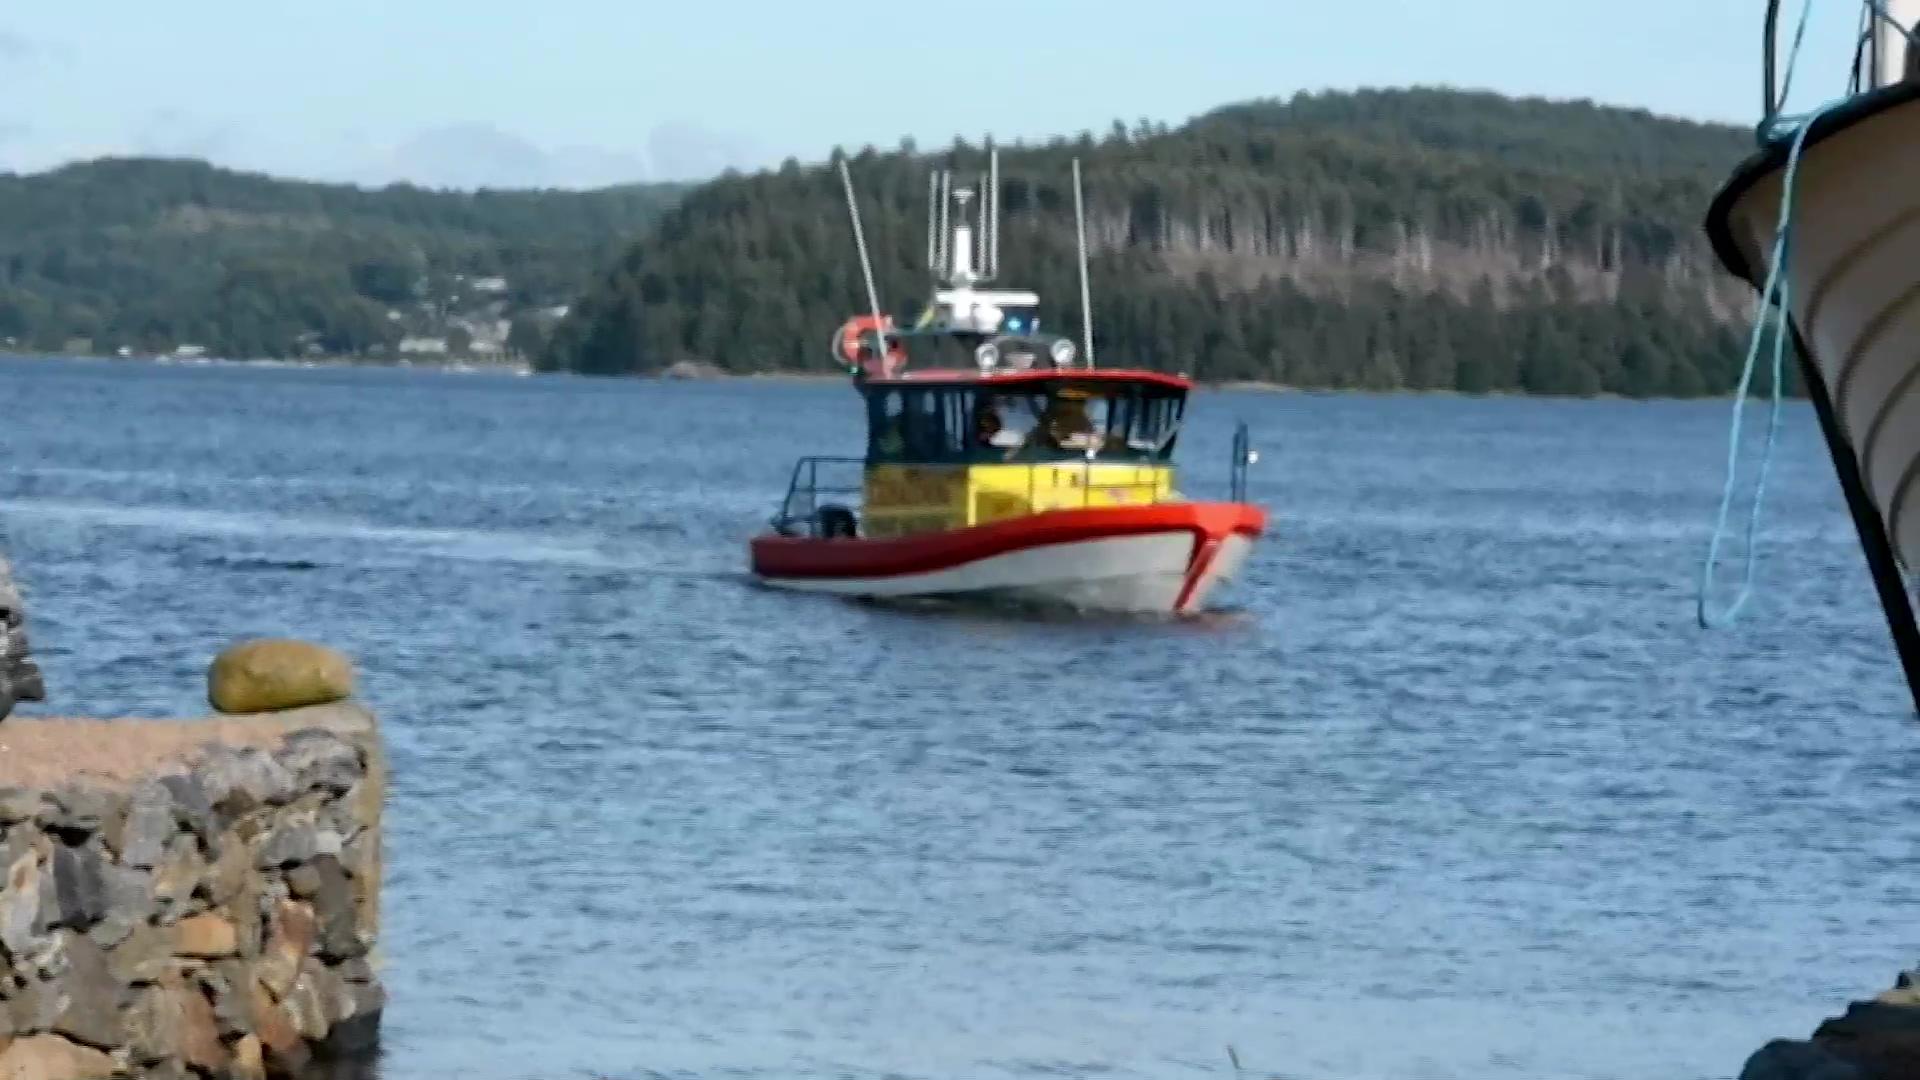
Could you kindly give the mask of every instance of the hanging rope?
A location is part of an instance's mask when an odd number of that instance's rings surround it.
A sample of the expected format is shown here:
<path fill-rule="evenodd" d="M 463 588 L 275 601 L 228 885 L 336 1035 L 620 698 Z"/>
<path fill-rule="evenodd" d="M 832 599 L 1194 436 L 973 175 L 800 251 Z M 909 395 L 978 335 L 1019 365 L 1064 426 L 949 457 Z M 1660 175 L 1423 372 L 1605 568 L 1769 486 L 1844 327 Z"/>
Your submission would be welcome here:
<path fill-rule="evenodd" d="M 1703 566 L 1696 618 L 1702 628 L 1710 629 L 1735 621 L 1752 596 L 1757 565 L 1759 528 L 1769 472 L 1777 444 L 1783 401 L 1791 283 L 1784 271 L 1790 255 L 1798 168 L 1807 137 L 1820 117 L 1847 100 L 1844 96 L 1803 115 L 1783 115 L 1779 110 L 1789 95 L 1814 0 L 1805 0 L 1789 50 L 1784 76 L 1777 99 L 1771 89 L 1776 2 L 1769 5 L 1765 38 L 1768 81 L 1767 113 L 1755 132 L 1763 145 L 1772 145 L 1792 132 L 1784 175 L 1778 226 L 1757 316 L 1736 393 L 1729 436 L 1727 470 L 1716 520 Z M 1715 615 L 1711 606 L 1716 571 L 1737 484 L 1741 441 L 1747 399 L 1769 328 L 1773 333 L 1768 423 L 1745 533 L 1746 549 L 1739 591 L 1724 611 Z M 1867 9 L 1914 41 L 1913 35 L 1893 21 L 1878 0 L 1864 0 Z"/>
<path fill-rule="evenodd" d="M 1791 284 L 1781 276 L 1789 252 L 1796 173 L 1804 140 L 1811 127 L 1810 121 L 1800 126 L 1788 155 L 1778 227 L 1767 276 L 1735 398 L 1728 448 L 1727 470 L 1719 508 L 1704 564 L 1697 602 L 1698 625 L 1709 629 L 1735 620 L 1752 596 L 1757 562 L 1758 529 L 1770 466 L 1775 450 L 1782 403 L 1787 314 Z M 1748 395 L 1770 322 L 1775 326 L 1768 426 L 1746 530 L 1746 550 L 1740 590 L 1726 610 L 1717 616 L 1710 610 L 1715 573 L 1737 484 L 1742 430 Z M 1756 132 L 1763 142 L 1770 141 L 1782 120 L 1777 110 L 1790 88 L 1813 1 L 1805 0 L 1789 54 L 1784 81 L 1777 99 L 1769 93 L 1768 112 Z M 1767 33 L 1769 69 L 1771 65 L 1774 6 L 1770 5 Z"/>
<path fill-rule="evenodd" d="M 1775 98 L 1772 87 L 1777 0 L 1769 0 L 1765 30 L 1766 112 L 1755 133 L 1764 147 L 1791 137 L 1783 180 L 1778 226 L 1758 312 L 1736 393 L 1729 439 L 1727 472 L 1715 525 L 1702 571 L 1697 610 L 1699 626 L 1710 629 L 1734 621 L 1752 596 L 1756 569 L 1758 531 L 1771 461 L 1775 451 L 1782 409 L 1791 286 L 1784 270 L 1790 254 L 1798 169 L 1807 137 L 1821 117 L 1849 101 L 1858 78 L 1858 63 L 1850 76 L 1849 95 L 1828 102 L 1808 113 L 1783 115 L 1814 0 L 1805 0 L 1787 58 L 1783 81 Z M 1774 333 L 1768 426 L 1746 529 L 1746 552 L 1739 593 L 1722 613 L 1713 614 L 1711 600 L 1713 583 L 1738 478 L 1739 454 L 1746 402 L 1770 322 Z M 1893 28 L 1914 48 L 1920 48 L 1920 35 L 1894 21 L 1881 0 L 1862 0 L 1867 27 L 1877 22 Z"/>

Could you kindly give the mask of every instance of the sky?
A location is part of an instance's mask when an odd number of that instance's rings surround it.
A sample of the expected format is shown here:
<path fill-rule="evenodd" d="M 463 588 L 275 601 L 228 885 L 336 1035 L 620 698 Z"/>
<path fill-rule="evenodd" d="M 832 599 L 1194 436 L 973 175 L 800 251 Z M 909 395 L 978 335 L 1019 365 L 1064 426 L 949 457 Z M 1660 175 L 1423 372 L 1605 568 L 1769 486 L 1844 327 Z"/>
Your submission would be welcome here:
<path fill-rule="evenodd" d="M 0 7 L 0 170 L 27 172 L 106 154 L 188 156 L 284 176 L 378 184 L 401 180 L 437 187 L 590 186 L 637 180 L 679 180 L 826 156 L 834 146 L 942 145 L 958 135 L 1004 141 L 1107 129 L 1114 119 L 1178 122 L 1228 102 L 1329 89 L 1433 84 L 1643 107 L 1665 114 L 1751 125 L 1758 117 L 1761 0 L 974 0 L 949 6 L 888 0 L 328 0 L 10 0 Z M 1842 90 L 1857 7 L 1851 0 L 1817 0 L 1795 100 L 1808 105 Z"/>

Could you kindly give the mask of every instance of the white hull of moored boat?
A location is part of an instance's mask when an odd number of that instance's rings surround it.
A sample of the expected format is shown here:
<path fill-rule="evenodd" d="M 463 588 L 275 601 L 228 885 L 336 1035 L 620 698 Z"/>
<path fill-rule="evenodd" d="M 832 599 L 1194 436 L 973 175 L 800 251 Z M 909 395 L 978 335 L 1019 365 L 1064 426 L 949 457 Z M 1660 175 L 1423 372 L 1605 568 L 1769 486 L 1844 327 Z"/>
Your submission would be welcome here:
<path fill-rule="evenodd" d="M 998 554 L 927 572 L 871 577 L 762 577 L 763 583 L 773 587 L 870 599 L 982 599 L 1119 614 L 1188 614 L 1201 608 L 1218 585 L 1234 576 L 1245 561 L 1253 539 L 1239 533 L 1222 538 L 1201 564 L 1194 534 L 1185 530 L 1161 533 L 1057 543 Z"/>
<path fill-rule="evenodd" d="M 1920 567 L 1920 88 L 1906 86 L 1883 91 L 1809 136 L 1795 175 L 1788 263 L 1789 309 L 1832 404 L 1835 422 L 1859 463 L 1863 490 L 1884 519 L 1893 549 L 1908 567 Z M 1741 176 L 1722 197 L 1709 228 L 1720 230 L 1722 256 L 1756 283 L 1765 280 L 1780 219 L 1785 154 L 1776 154 L 1772 161 Z"/>

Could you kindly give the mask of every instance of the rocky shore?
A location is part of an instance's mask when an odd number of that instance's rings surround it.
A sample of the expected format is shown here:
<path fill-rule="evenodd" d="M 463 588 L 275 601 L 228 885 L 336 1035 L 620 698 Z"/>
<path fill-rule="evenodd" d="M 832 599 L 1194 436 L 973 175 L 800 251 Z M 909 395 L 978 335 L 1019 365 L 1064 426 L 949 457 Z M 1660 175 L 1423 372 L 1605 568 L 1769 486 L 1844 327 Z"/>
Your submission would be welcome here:
<path fill-rule="evenodd" d="M 251 716 L 219 716 L 196 721 L 12 719 L 0 726 L 0 954 L 9 966 L 0 973 L 0 1077 L 63 1080 L 108 1076 L 252 1078 L 307 1075 L 316 1062 L 371 1054 L 384 1002 L 375 956 L 381 859 L 379 825 L 385 773 L 374 717 L 357 706 L 345 703 Z"/>
<path fill-rule="evenodd" d="M 1920 970 L 1900 974 L 1894 987 L 1871 1000 L 1851 1003 L 1843 1015 L 1826 1019 L 1807 1040 L 1774 1040 L 1747 1059 L 1739 1080 L 1913 1080 L 1920 1077 Z"/>

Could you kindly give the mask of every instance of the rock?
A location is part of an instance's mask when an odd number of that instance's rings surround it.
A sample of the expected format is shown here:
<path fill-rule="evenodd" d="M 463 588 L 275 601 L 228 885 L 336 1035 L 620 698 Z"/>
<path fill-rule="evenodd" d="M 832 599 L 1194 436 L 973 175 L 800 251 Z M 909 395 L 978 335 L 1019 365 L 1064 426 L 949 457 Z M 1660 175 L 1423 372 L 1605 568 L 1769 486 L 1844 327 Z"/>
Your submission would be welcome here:
<path fill-rule="evenodd" d="M 318 934 L 318 926 L 312 907 L 299 901 L 285 900 L 275 905 L 269 937 L 256 971 L 259 981 L 278 1000 L 286 999 L 302 965 L 311 954 Z"/>
<path fill-rule="evenodd" d="M 146 924 L 155 912 L 153 877 L 148 871 L 109 864 L 104 865 L 107 908 L 105 915 L 88 933 L 102 947 L 111 948 L 121 943 L 138 927 Z"/>
<path fill-rule="evenodd" d="M 181 1058 L 187 1063 L 205 1072 L 216 1073 L 228 1063 L 229 1055 L 219 1036 L 219 1027 L 210 1002 L 195 988 L 175 979 L 162 987 L 177 998 L 181 1014 L 178 1040 Z"/>
<path fill-rule="evenodd" d="M 171 968 L 173 936 L 171 931 L 150 925 L 142 924 L 134 928 L 127 938 L 108 952 L 108 964 L 118 981 L 132 985 L 157 983 Z"/>
<path fill-rule="evenodd" d="M 1844 1041 L 1891 1035 L 1905 1035 L 1920 1036 L 1920 1009 L 1876 1002 L 1856 1002 L 1849 1005 L 1845 1015 L 1826 1020 L 1816 1029 L 1813 1038 L 1820 1041 Z"/>
<path fill-rule="evenodd" d="M 269 712 L 342 701 L 353 695 L 354 675 L 351 664 L 341 652 L 307 642 L 279 639 L 257 639 L 234 645 L 217 656 L 208 673 L 209 699 L 215 710 L 227 713 Z"/>
<path fill-rule="evenodd" d="M 38 877 L 39 899 L 34 921 L 34 932 L 38 935 L 46 935 L 53 929 L 59 920 L 59 901 L 56 883 L 50 869 L 43 869 Z M 48 851 L 43 857 L 50 860 L 52 852 Z"/>
<path fill-rule="evenodd" d="M 319 1040 L 325 1037 L 334 1024 L 352 1014 L 353 1000 L 346 983 L 334 972 L 310 957 L 303 965 L 291 991 L 283 1003 L 300 1034 L 309 1040 Z"/>
<path fill-rule="evenodd" d="M 320 874 L 312 866 L 302 865 L 293 868 L 287 872 L 286 879 L 292 895 L 302 899 L 312 898 L 321 886 Z"/>
<path fill-rule="evenodd" d="M 331 1059 L 347 1061 L 365 1060 L 379 1047 L 379 1031 L 382 1015 L 378 1009 L 357 1014 L 337 1024 L 325 1041 L 326 1050 Z"/>
<path fill-rule="evenodd" d="M 186 1022 L 176 991 L 157 986 L 148 986 L 136 992 L 126 1018 L 127 1037 L 134 1060 L 144 1066 L 181 1055 L 180 1034 Z"/>
<path fill-rule="evenodd" d="M 371 964 L 364 956 L 344 961 L 336 967 L 342 978 L 351 984 L 366 984 L 375 982 L 375 973 Z"/>
<path fill-rule="evenodd" d="M 101 854 L 92 847 L 79 847 L 62 844 L 55 847 L 51 866 L 58 912 L 51 925 L 84 931 L 100 920 L 107 912 L 107 889 Z"/>
<path fill-rule="evenodd" d="M 50 1029 L 77 1042 L 108 1051 L 120 1044 L 125 1034 L 120 1008 L 122 987 L 114 977 L 103 951 L 84 935 L 65 930 L 59 932 L 59 944 L 64 955 L 60 973 L 50 981 L 55 1001 Z"/>
<path fill-rule="evenodd" d="M 41 933 L 36 929 L 40 907 L 41 876 L 37 853 L 30 849 L 15 858 L 9 867 L 4 891 L 0 891 L 0 942 L 11 959 L 18 960 L 31 952 L 41 942 Z"/>
<path fill-rule="evenodd" d="M 41 812 L 43 799 L 39 791 L 29 791 L 17 788 L 0 788 L 0 823 L 9 825 L 24 821 L 34 821 Z"/>
<path fill-rule="evenodd" d="M 316 858 L 311 864 L 319 876 L 320 884 L 313 897 L 313 906 L 319 925 L 319 953 L 330 961 L 348 959 L 365 954 L 366 947 L 359 937 L 355 923 L 356 901 L 343 866 L 337 858 L 323 855 Z"/>
<path fill-rule="evenodd" d="M 181 920 L 174 928 L 173 955 L 191 958 L 214 959 L 232 956 L 238 952 L 239 940 L 233 923 L 224 917 L 209 913 L 197 915 Z"/>
<path fill-rule="evenodd" d="M 294 777 L 270 755 L 255 747 L 238 748 L 219 746 L 210 750 L 200 763 L 199 774 L 218 819 L 231 822 L 263 806 L 283 804 L 295 796 Z"/>
<path fill-rule="evenodd" d="M 7 1001 L 7 1014 L 15 1033 L 42 1033 L 51 1029 L 58 1003 L 57 997 L 50 986 L 36 977 L 16 988 Z"/>
<path fill-rule="evenodd" d="M 211 800 L 204 786 L 196 775 L 189 774 L 171 774 L 160 777 L 158 782 L 165 788 L 171 797 L 176 822 L 194 833 L 200 840 L 211 843 L 215 838 L 216 822 Z"/>
<path fill-rule="evenodd" d="M 321 828 L 309 820 L 285 820 L 277 827 L 262 846 L 255 864 L 261 870 L 279 869 L 309 862 L 319 855 L 339 855 L 342 850 L 342 837 L 332 828 Z"/>
<path fill-rule="evenodd" d="M 345 844 L 362 840 L 367 834 L 369 820 L 367 816 L 368 801 L 366 794 L 369 785 L 363 780 L 326 807 L 320 816 L 321 825 L 330 827 L 341 835 Z"/>
<path fill-rule="evenodd" d="M 234 1042 L 231 1070 L 232 1080 L 265 1080 L 266 1072 L 262 1042 L 257 1036 L 249 1034 Z"/>
<path fill-rule="evenodd" d="M 1869 1080 L 1853 1064 L 1810 1042 L 1776 1040 L 1764 1046 L 1747 1060 L 1739 1075 L 1739 1080 Z"/>
<path fill-rule="evenodd" d="M 161 920 L 171 922 L 186 914 L 192 903 L 194 891 L 206 873 L 206 865 L 193 836 L 178 833 L 173 839 L 153 878 L 153 889 Z"/>
<path fill-rule="evenodd" d="M 302 788 L 324 790 L 336 796 L 348 793 L 364 773 L 359 751 L 350 742 L 333 732 L 315 728 L 295 732 L 288 736 L 278 755 L 282 764 L 295 774 Z"/>
<path fill-rule="evenodd" d="M 57 1035 L 35 1035 L 14 1040 L 0 1055 L 0 1080 L 110 1080 L 116 1072 L 112 1058 L 101 1051 L 75 1044 Z"/>
<path fill-rule="evenodd" d="M 249 967 L 243 961 L 231 959 L 222 961 L 198 973 L 199 982 L 211 1001 L 215 1018 L 223 1039 L 230 1041 L 255 1030 L 253 987 L 254 983 Z"/>
<path fill-rule="evenodd" d="M 253 991 L 256 1029 L 271 1071 L 278 1076 L 299 1075 L 304 1069 L 309 1059 L 309 1050 L 288 1010 L 275 1003 L 265 989 L 256 984 Z"/>
<path fill-rule="evenodd" d="M 24 604 L 4 556 L 0 556 L 0 720 L 8 716 L 17 702 L 45 700 L 45 690 L 42 672 L 31 656 L 25 626 Z"/>
<path fill-rule="evenodd" d="M 1814 1033 L 1813 1041 L 1820 1048 L 1853 1064 L 1866 1077 L 1877 1080 L 1920 1076 L 1920 1008 L 1874 1002 L 1857 1002 L 1849 1006 L 1845 1015 L 1825 1021 Z"/>
<path fill-rule="evenodd" d="M 255 846 L 249 830 L 238 827 L 223 834 L 220 844 L 220 853 L 207 876 L 209 897 L 214 906 L 231 907 L 239 896 L 246 891 L 254 878 Z"/>
<path fill-rule="evenodd" d="M 364 982 L 345 982 L 351 1004 L 349 1017 L 359 1017 L 383 1012 L 387 997 L 384 987 L 376 983 Z"/>
<path fill-rule="evenodd" d="M 139 1080 L 201 1080 L 198 1074 L 189 1069 L 177 1059 L 170 1058 L 152 1065 L 139 1072 Z"/>
<path fill-rule="evenodd" d="M 179 828 L 173 799 L 167 787 L 157 782 L 146 782 L 137 787 L 129 801 L 127 813 L 106 838 L 122 866 L 150 869 L 156 866 L 164 855 L 167 845 Z"/>
<path fill-rule="evenodd" d="M 76 843 L 100 829 L 105 821 L 112 817 L 118 808 L 116 799 L 111 795 L 94 789 L 76 786 L 68 786 L 52 793 L 50 797 L 42 801 L 38 821 L 70 842 Z"/>
<path fill-rule="evenodd" d="M 59 933 L 50 933 L 39 948 L 25 959 L 24 965 L 16 965 L 15 975 L 19 979 L 25 980 L 29 975 L 45 980 L 51 980 L 61 975 L 66 968 L 67 958 Z"/>

